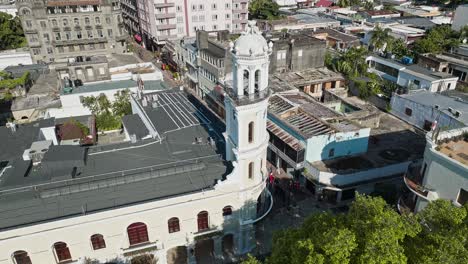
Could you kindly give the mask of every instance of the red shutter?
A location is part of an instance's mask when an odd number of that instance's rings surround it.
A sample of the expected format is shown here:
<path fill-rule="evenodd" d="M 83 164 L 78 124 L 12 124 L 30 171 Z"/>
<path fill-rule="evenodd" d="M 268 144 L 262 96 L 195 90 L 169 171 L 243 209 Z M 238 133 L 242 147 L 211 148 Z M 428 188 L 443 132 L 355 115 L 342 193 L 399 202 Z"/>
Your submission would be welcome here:
<path fill-rule="evenodd" d="M 101 248 L 106 248 L 105 240 L 104 240 L 103 236 L 99 234 L 94 234 L 96 235 L 91 236 L 91 242 L 94 250 L 103 249 Z"/>
<path fill-rule="evenodd" d="M 201 231 L 205 230 L 209 228 L 208 221 L 208 212 L 204 211 L 203 211 L 199 213 L 197 218 L 198 222 L 198 230 Z"/>
<path fill-rule="evenodd" d="M 127 231 L 130 245 L 134 245 L 142 243 L 147 242 L 149 241 L 148 236 L 147 228 L 145 224 L 141 223 L 137 223 L 130 225 L 127 229 Z"/>
<path fill-rule="evenodd" d="M 66 243 L 61 242 L 57 242 L 59 243 L 54 244 L 54 248 L 56 252 L 57 257 L 59 262 L 69 260 L 71 260 L 71 255 Z"/>
<path fill-rule="evenodd" d="M 23 251 L 18 251 L 14 253 L 14 259 L 16 263 L 17 264 L 31 264 L 31 262 L 30 257 L 29 257 L 27 252 Z"/>
<path fill-rule="evenodd" d="M 178 218 L 171 218 L 170 220 L 169 218 L 168 225 L 169 233 L 172 233 L 180 231 L 179 220 Z"/>

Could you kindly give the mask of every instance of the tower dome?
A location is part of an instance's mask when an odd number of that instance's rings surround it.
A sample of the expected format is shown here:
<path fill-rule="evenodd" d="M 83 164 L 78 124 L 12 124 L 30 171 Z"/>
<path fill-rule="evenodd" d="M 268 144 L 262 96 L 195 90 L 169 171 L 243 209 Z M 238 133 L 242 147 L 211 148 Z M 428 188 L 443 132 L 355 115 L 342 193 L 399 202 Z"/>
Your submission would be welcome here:
<path fill-rule="evenodd" d="M 241 56 L 253 56 L 264 55 L 268 52 L 270 48 L 265 38 L 261 34 L 259 30 L 256 26 L 256 21 L 248 21 L 248 25 L 246 31 L 242 33 L 242 34 L 231 46 L 232 50 L 236 55 Z"/>

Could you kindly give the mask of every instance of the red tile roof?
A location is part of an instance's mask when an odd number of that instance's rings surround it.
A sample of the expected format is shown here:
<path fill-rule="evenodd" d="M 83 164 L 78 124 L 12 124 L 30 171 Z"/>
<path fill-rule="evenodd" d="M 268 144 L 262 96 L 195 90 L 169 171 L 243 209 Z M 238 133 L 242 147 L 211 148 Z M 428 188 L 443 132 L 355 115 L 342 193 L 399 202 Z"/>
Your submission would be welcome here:
<path fill-rule="evenodd" d="M 315 5 L 317 7 L 330 7 L 333 3 L 332 1 L 328 0 L 322 0 L 318 1 Z"/>

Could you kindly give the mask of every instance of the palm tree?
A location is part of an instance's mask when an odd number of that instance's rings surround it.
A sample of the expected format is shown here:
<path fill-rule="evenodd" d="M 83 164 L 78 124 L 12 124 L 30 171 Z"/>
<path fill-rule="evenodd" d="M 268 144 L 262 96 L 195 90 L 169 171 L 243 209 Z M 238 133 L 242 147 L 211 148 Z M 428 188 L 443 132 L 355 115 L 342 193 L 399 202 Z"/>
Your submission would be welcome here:
<path fill-rule="evenodd" d="M 390 28 L 383 28 L 378 25 L 377 25 L 372 32 L 372 36 L 370 40 L 370 44 L 374 47 L 375 50 L 384 51 L 387 45 L 387 44 L 393 37 L 388 34 L 392 31 L 391 30 Z"/>

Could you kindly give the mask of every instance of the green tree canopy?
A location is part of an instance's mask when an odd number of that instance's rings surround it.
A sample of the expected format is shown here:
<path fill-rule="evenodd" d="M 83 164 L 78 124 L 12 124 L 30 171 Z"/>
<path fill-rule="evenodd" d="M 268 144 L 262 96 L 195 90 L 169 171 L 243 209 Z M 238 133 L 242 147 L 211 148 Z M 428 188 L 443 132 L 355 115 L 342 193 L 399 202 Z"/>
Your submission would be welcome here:
<path fill-rule="evenodd" d="M 249 4 L 249 15 L 254 19 L 263 19 L 272 20 L 277 19 L 282 17 L 279 13 L 279 5 L 275 2 L 272 0 L 252 0 Z"/>
<path fill-rule="evenodd" d="M 325 212 L 313 215 L 306 219 L 301 227 L 284 230 L 274 233 L 272 253 L 265 263 L 270 264 L 290 263 L 295 264 L 323 264 L 327 263 L 338 264 L 356 263 L 361 264 L 399 263 L 420 264 L 453 264 L 468 263 L 468 203 L 463 207 L 457 207 L 445 200 L 437 200 L 431 203 L 424 209 L 417 214 L 399 214 L 386 203 L 382 198 L 361 195 L 357 195 L 349 210 L 346 214 L 336 214 Z M 258 264 L 258 261 L 250 257 L 248 264 Z"/>
<path fill-rule="evenodd" d="M 382 198 L 359 195 L 358 194 L 347 215 L 327 213 L 315 214 L 308 218 L 300 228 L 280 231 L 273 238 L 272 254 L 267 260 L 267 264 L 291 263 L 295 264 L 304 263 L 331 263 L 336 264 L 345 263 L 406 263 L 407 259 L 404 253 L 403 242 L 406 236 L 414 237 L 419 231 L 419 227 L 412 217 L 402 217 L 390 207 L 386 203 Z"/>
<path fill-rule="evenodd" d="M 98 129 L 103 130 L 110 130 L 117 129 L 121 127 L 121 119 L 124 115 L 131 114 L 130 92 L 129 89 L 117 92 L 114 96 L 115 99 L 114 102 L 110 102 L 106 95 L 103 94 L 96 97 L 92 96 L 85 97 L 82 104 L 90 110 L 96 117 L 96 121 Z"/>
<path fill-rule="evenodd" d="M 325 61 L 326 65 L 333 70 L 340 72 L 349 77 L 355 77 L 359 76 L 366 75 L 368 66 L 365 61 L 365 57 L 368 53 L 367 49 L 362 47 L 356 48 L 358 47 L 353 47 L 344 52 L 338 53 L 336 56 L 332 57 L 329 55 L 326 56 Z"/>
<path fill-rule="evenodd" d="M 454 47 L 458 46 L 460 43 L 460 32 L 455 31 L 451 29 L 449 25 L 440 25 L 442 26 L 437 26 L 428 31 L 426 35 L 421 39 L 415 42 L 414 47 L 414 51 L 418 53 L 439 53 L 443 51 L 447 51 Z"/>
<path fill-rule="evenodd" d="M 376 50 L 385 51 L 387 44 L 392 41 L 393 37 L 391 36 L 390 35 L 391 29 L 389 28 L 382 28 L 381 26 L 377 25 L 372 32 L 372 37 L 371 35 L 370 43 L 374 48 Z"/>
<path fill-rule="evenodd" d="M 418 222 L 422 223 L 422 230 L 417 237 L 407 238 L 406 243 L 406 253 L 410 263 L 445 264 L 468 263 L 468 227 L 467 206 L 459 208 L 452 205 L 449 201 L 443 200 L 436 200 L 428 205 L 424 210 L 417 214 L 417 218 Z"/>
<path fill-rule="evenodd" d="M 21 24 L 19 17 L 14 17 L 4 12 L 0 12 L 0 50 L 15 49 L 26 45 L 26 41 Z"/>

